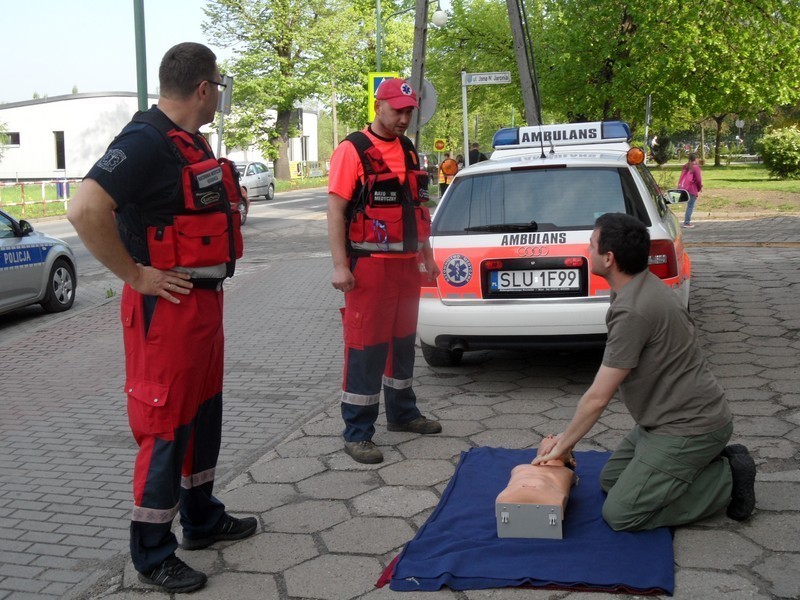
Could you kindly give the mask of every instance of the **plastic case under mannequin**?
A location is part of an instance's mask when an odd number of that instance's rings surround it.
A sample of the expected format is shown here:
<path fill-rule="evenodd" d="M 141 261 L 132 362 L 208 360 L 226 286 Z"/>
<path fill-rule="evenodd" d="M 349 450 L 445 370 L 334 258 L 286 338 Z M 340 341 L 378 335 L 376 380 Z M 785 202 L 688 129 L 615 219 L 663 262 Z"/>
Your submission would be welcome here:
<path fill-rule="evenodd" d="M 497 502 L 495 506 L 497 525 L 497 534 L 499 538 L 528 538 L 563 539 L 563 511 L 561 505 L 553 505 Z"/>

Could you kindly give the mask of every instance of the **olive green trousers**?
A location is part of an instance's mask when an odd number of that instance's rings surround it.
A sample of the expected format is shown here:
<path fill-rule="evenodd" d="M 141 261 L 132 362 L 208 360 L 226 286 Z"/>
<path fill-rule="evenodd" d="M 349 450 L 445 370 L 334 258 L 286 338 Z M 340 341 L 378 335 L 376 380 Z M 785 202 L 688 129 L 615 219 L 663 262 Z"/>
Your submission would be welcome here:
<path fill-rule="evenodd" d="M 634 531 L 687 524 L 707 517 L 727 506 L 731 499 L 732 477 L 728 459 L 720 455 L 731 437 L 733 427 L 730 423 L 721 429 L 707 434 L 683 437 L 653 434 L 638 426 L 633 428 L 610 458 L 600 475 L 600 486 L 608 494 L 602 510 L 603 518 L 615 530 Z"/>

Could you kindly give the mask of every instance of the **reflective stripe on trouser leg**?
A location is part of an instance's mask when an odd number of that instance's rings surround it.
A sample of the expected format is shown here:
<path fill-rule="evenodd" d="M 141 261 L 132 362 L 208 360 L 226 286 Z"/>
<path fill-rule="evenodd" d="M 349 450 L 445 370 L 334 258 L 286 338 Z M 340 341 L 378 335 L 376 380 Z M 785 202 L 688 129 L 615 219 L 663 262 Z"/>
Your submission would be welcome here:
<path fill-rule="evenodd" d="M 415 344 L 419 306 L 420 276 L 418 261 L 414 259 L 407 261 L 398 261 L 400 264 L 394 266 L 393 280 L 398 284 L 397 303 L 393 325 L 390 351 L 385 366 L 383 382 L 387 421 L 391 423 L 408 423 L 421 415 L 416 405 L 416 396 L 413 389 L 413 374 L 415 358 Z"/>
<path fill-rule="evenodd" d="M 211 290 L 194 290 L 177 305 L 161 300 L 155 304 L 146 334 L 142 296 L 125 285 L 121 305 L 126 357 L 126 391 L 128 395 L 128 415 L 132 432 L 139 446 L 134 472 L 134 507 L 131 526 L 131 555 L 136 569 L 141 572 L 151 570 L 176 550 L 178 541 L 171 532 L 171 523 L 179 504 L 182 512 L 190 511 L 191 521 L 205 532 L 216 524 L 224 511 L 224 506 L 211 495 L 221 428 L 221 394 L 223 363 L 222 294 Z M 180 489 L 182 481 L 198 479 L 204 483 L 193 487 L 195 500 L 184 505 L 184 492 Z"/>
<path fill-rule="evenodd" d="M 413 420 L 421 415 L 416 405 L 416 397 L 413 387 L 413 368 L 415 357 L 415 343 L 416 333 L 404 338 L 393 339 L 392 350 L 386 364 L 386 373 L 383 377 L 383 384 L 387 421 L 391 423 L 405 423 Z"/>

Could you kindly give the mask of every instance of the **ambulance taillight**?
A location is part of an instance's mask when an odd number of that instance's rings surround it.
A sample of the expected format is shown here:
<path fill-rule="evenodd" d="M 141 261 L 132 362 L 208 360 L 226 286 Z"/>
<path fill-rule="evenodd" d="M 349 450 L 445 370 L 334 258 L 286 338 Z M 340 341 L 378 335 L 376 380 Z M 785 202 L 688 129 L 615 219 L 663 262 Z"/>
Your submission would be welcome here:
<path fill-rule="evenodd" d="M 674 243 L 670 240 L 652 240 L 649 255 L 648 264 L 650 271 L 661 279 L 667 279 L 677 276 L 677 258 Z"/>

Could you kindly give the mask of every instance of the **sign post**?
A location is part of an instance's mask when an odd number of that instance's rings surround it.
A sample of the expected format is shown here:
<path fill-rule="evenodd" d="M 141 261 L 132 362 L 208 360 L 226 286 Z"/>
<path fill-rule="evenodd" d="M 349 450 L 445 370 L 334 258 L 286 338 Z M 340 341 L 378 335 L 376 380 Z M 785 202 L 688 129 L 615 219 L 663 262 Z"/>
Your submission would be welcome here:
<path fill-rule="evenodd" d="M 376 118 L 374 106 L 377 89 L 384 79 L 398 78 L 400 73 L 394 72 L 368 72 L 368 121 L 371 122 Z"/>
<path fill-rule="evenodd" d="M 473 73 L 468 73 L 462 69 L 462 108 L 463 122 L 464 154 L 465 166 L 469 166 L 468 118 L 466 89 L 468 85 L 506 84 L 511 83 L 511 75 L 509 71 L 501 72 Z"/>

